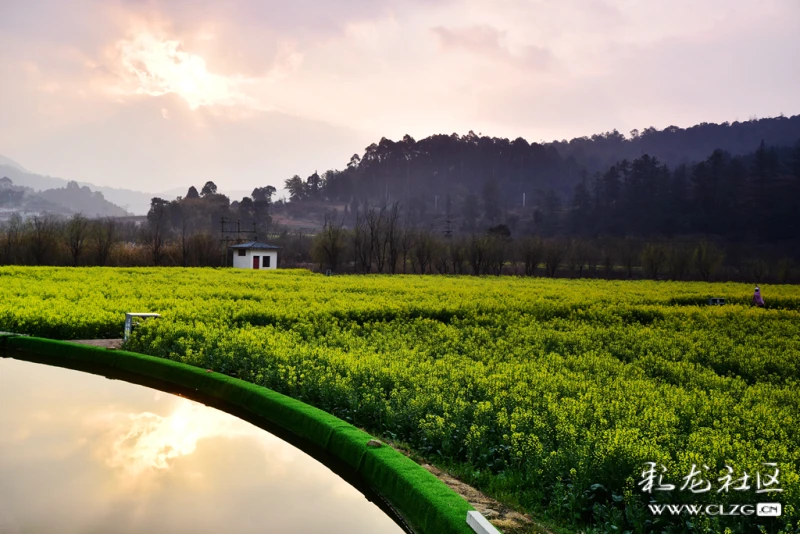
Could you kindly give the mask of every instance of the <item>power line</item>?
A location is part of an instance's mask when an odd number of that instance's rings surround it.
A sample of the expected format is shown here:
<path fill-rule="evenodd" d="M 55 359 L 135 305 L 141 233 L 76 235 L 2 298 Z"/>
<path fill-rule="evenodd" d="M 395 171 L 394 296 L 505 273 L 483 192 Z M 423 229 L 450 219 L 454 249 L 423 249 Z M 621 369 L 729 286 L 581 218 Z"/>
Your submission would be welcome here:
<path fill-rule="evenodd" d="M 256 226 L 256 222 L 252 222 L 253 230 L 241 230 L 241 220 L 236 220 L 236 229 L 226 229 L 226 224 L 233 224 L 233 222 L 228 220 L 224 217 L 221 217 L 221 237 L 220 242 L 224 244 L 223 253 L 223 266 L 227 267 L 228 250 L 232 243 L 235 244 L 239 244 L 243 242 L 242 234 L 248 237 L 252 233 L 252 241 L 257 241 Z M 235 234 L 235 238 L 231 237 Z"/>

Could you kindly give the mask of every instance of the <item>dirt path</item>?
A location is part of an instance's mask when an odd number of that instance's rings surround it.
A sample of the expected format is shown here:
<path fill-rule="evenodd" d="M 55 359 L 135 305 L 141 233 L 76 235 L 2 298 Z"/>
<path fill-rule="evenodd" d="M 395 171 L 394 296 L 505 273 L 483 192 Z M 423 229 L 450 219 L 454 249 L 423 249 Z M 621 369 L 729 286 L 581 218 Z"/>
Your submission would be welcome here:
<path fill-rule="evenodd" d="M 436 476 L 465 499 L 478 511 L 505 534 L 523 534 L 536 533 L 549 534 L 550 531 L 537 524 L 529 517 L 507 507 L 498 501 L 489 497 L 472 487 L 434 466 L 422 463 L 423 467 Z"/>
<path fill-rule="evenodd" d="M 408 449 L 390 441 L 383 442 L 415 461 L 442 481 L 449 487 L 467 501 L 496 527 L 505 534 L 552 534 L 551 530 L 537 523 L 527 515 L 517 512 L 446 472 L 421 460 L 418 456 Z"/>
<path fill-rule="evenodd" d="M 117 349 L 121 348 L 123 340 L 121 339 L 96 339 L 94 340 L 70 340 L 70 342 L 75 343 L 110 349 Z"/>

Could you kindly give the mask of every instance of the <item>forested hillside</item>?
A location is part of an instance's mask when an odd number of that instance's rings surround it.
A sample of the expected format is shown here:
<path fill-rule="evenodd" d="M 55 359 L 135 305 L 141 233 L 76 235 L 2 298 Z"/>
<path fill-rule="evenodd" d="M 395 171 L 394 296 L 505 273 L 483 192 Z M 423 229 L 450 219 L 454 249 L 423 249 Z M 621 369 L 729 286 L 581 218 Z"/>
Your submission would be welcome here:
<path fill-rule="evenodd" d="M 304 180 L 298 176 L 285 181 L 293 200 L 324 198 L 349 202 L 353 198 L 375 202 L 401 201 L 408 205 L 412 204 L 438 207 L 437 197 L 451 196 L 451 200 L 463 203 L 470 194 L 480 195 L 486 186 L 497 188 L 496 198 L 503 207 L 522 205 L 526 193 L 526 203 L 539 192 L 552 190 L 565 201 L 585 173 L 605 172 L 612 165 L 624 159 L 633 160 L 646 154 L 671 167 L 702 161 L 717 149 L 735 156 L 754 152 L 762 143 L 767 147 L 793 147 L 800 139 L 800 115 L 789 118 L 782 117 L 722 124 L 702 124 L 686 129 L 670 127 L 660 131 L 653 128 L 631 132 L 628 138 L 616 131 L 564 141 L 541 144 L 518 138 L 514 140 L 481 136 L 471 132 L 466 135 L 434 135 L 418 141 L 408 136 L 397 142 L 384 138 L 368 147 L 362 155 L 354 154 L 344 170 L 330 170 L 321 174 L 315 173 Z"/>
<path fill-rule="evenodd" d="M 510 226 L 512 233 L 585 236 L 671 236 L 693 234 L 712 235 L 734 240 L 780 241 L 800 235 L 795 216 L 800 205 L 800 116 L 719 125 L 705 124 L 690 128 L 649 129 L 626 138 L 616 132 L 547 145 L 476 136 L 431 136 L 418 142 L 407 136 L 397 143 L 383 138 L 379 144 L 370 145 L 362 157 L 354 154 L 346 170 L 315 173 L 303 181 L 298 175 L 286 181 L 295 213 L 321 202 L 347 202 L 345 222 L 353 223 L 359 208 L 400 203 L 414 221 L 436 225 L 444 232 L 445 220 L 450 220 L 455 231 L 475 232 L 500 223 Z"/>

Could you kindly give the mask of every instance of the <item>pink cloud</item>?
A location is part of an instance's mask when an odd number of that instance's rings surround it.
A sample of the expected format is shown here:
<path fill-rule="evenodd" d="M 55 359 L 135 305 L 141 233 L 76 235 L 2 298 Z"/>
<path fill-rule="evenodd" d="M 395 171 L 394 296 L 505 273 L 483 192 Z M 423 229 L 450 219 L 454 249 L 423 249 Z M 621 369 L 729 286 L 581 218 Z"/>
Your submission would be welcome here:
<path fill-rule="evenodd" d="M 473 54 L 509 61 L 525 68 L 540 70 L 546 69 L 556 64 L 556 59 L 552 51 L 543 47 L 527 44 L 519 46 L 512 50 L 509 46 L 507 32 L 488 25 L 478 25 L 469 27 L 455 28 L 449 28 L 442 26 L 435 27 L 431 30 L 444 50 L 463 50 Z"/>

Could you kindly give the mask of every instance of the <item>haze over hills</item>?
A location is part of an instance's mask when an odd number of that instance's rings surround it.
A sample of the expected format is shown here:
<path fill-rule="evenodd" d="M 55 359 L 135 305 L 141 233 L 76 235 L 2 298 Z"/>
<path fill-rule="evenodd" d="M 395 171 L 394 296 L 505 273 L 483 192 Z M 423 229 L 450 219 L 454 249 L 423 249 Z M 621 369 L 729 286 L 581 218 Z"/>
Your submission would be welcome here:
<path fill-rule="evenodd" d="M 0 166 L 9 166 L 17 169 L 21 171 L 27 171 L 21 165 L 7 157 L 0 155 Z"/>
<path fill-rule="evenodd" d="M 121 188 L 113 188 L 82 181 L 75 181 L 80 187 L 88 187 L 92 192 L 101 193 L 105 201 L 115 205 L 125 212 L 135 215 L 146 215 L 150 207 L 152 198 L 156 197 L 169 200 L 185 195 L 191 185 L 200 188 L 203 184 L 188 184 L 182 187 L 177 187 L 164 191 L 153 193 Z M 72 180 L 34 173 L 27 170 L 21 165 L 8 157 L 0 155 L 0 177 L 9 177 L 15 186 L 29 188 L 34 192 L 41 192 L 49 190 L 59 190 L 67 187 Z M 226 195 L 232 200 L 238 200 L 251 194 L 252 190 L 226 190 L 223 183 L 219 193 Z M 114 210 L 105 209 L 97 205 L 94 210 L 90 209 L 86 212 L 111 214 Z M 46 210 L 49 205 L 49 211 L 53 211 L 56 206 L 40 203 Z M 71 206 L 73 212 L 84 211 L 75 206 Z M 124 213 L 115 212 L 116 216 Z"/>
<path fill-rule="evenodd" d="M 531 188 L 552 189 L 566 200 L 582 174 L 604 170 L 615 162 L 647 154 L 672 167 L 703 160 L 716 148 L 735 156 L 753 152 L 763 140 L 767 146 L 790 146 L 800 140 L 800 115 L 721 124 L 703 123 L 687 128 L 670 127 L 660 130 L 651 127 L 633 131 L 627 136 L 615 131 L 542 144 L 476 135 L 434 135 L 417 142 L 408 137 L 396 142 L 384 138 L 366 148 L 360 159 L 360 172 L 342 182 L 343 174 L 355 172 L 351 162 L 345 171 L 330 170 L 323 175 L 329 197 L 347 201 L 352 196 L 375 199 L 393 192 L 393 199 L 402 198 L 404 187 L 411 187 L 411 191 L 444 194 L 450 187 L 477 194 L 487 181 L 495 181 L 500 189 L 516 196 Z M 154 196 L 169 201 L 185 194 L 191 185 L 201 189 L 203 181 L 155 193 L 101 186 L 80 181 L 76 183 L 103 194 L 104 199 L 135 215 L 147 214 Z M 7 176 L 17 185 L 39 190 L 65 188 L 69 180 L 33 173 L 6 156 L 0 156 L 0 177 Z M 253 190 L 226 190 L 225 180 L 219 179 L 217 183 L 219 193 L 234 201 L 250 195 Z M 273 185 L 277 188 L 276 201 L 285 195 L 284 183 L 253 186 Z M 446 180 L 441 171 L 448 168 Z M 342 162 L 351 158 L 343 153 Z"/>
<path fill-rule="evenodd" d="M 551 190 L 563 202 L 571 199 L 575 185 L 585 178 L 593 179 L 596 173 L 605 173 L 614 163 L 647 155 L 671 169 L 703 161 L 717 149 L 733 157 L 754 153 L 762 143 L 767 147 L 794 147 L 800 140 L 800 115 L 721 124 L 703 123 L 688 128 L 668 127 L 662 130 L 646 128 L 626 136 L 615 130 L 565 141 L 530 143 L 521 137 L 513 140 L 472 133 L 465 135 L 433 135 L 417 141 L 408 135 L 397 141 L 384 138 L 366 148 L 363 155 L 354 155 L 344 171 L 334 170 L 309 176 L 304 184 L 298 179 L 292 179 L 292 198 L 304 199 L 308 190 L 318 191 L 321 197 L 349 202 L 351 198 L 372 203 L 395 201 L 429 204 L 428 208 L 435 207 L 435 198 L 443 199 L 448 195 L 456 204 L 465 201 L 468 196 L 483 196 L 490 184 L 501 203 L 520 203 L 525 193 L 530 201 L 533 194 L 539 197 Z"/>
<path fill-rule="evenodd" d="M 136 214 L 146 214 L 150 204 L 151 194 L 130 190 L 104 187 L 85 182 L 74 182 L 83 187 L 88 187 L 92 192 L 101 193 L 106 201 L 117 206 L 124 211 Z M 10 178 L 15 185 L 29 188 L 38 192 L 49 190 L 66 188 L 70 181 L 66 179 L 38 174 L 24 170 L 19 166 L 14 166 L 7 164 L 0 164 L 0 177 L 4 176 Z M 7 158 L 0 156 L 0 161 L 12 161 Z"/>
<path fill-rule="evenodd" d="M 129 215 L 125 210 L 105 199 L 102 193 L 91 191 L 90 187 L 82 186 L 73 181 L 67 183 L 65 187 L 53 188 L 37 191 L 31 188 L 15 184 L 13 180 L 7 176 L 1 176 L 0 181 L 0 211 L 5 216 L 14 212 L 30 213 L 34 214 L 44 212 L 62 215 L 80 213 L 88 217 L 119 217 Z"/>

